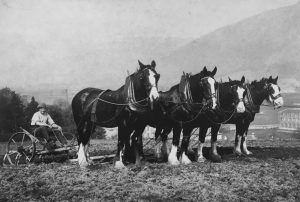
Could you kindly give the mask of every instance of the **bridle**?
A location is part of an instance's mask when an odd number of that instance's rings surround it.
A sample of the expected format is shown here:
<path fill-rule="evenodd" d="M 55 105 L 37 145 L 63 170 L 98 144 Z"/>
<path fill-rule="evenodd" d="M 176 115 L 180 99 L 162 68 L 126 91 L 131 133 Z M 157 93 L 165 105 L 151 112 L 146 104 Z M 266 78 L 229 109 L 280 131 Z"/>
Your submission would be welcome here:
<path fill-rule="evenodd" d="M 244 93 L 243 96 L 240 98 L 234 100 L 233 103 L 235 107 L 241 102 L 244 102 Z M 235 87 L 238 88 L 239 87 L 244 89 L 246 93 L 247 88 L 246 90 L 246 87 L 244 85 L 236 84 L 232 85 L 231 84 L 231 89 Z"/>
<path fill-rule="evenodd" d="M 281 93 L 278 93 L 275 97 L 272 93 L 272 89 L 273 90 L 271 87 L 272 83 L 267 83 L 264 88 L 267 90 L 268 94 L 272 99 L 273 105 L 274 103 L 274 101 L 279 98 L 282 97 Z"/>
<path fill-rule="evenodd" d="M 204 106 L 206 106 L 212 103 L 213 102 L 213 98 L 215 98 L 217 101 L 217 98 L 216 89 L 214 93 L 210 92 L 208 96 L 208 97 L 205 98 L 205 96 L 203 96 L 203 100 Z M 204 76 L 206 77 L 201 78 L 199 84 L 202 89 L 204 88 L 204 84 L 209 82 L 206 81 L 210 78 L 211 78 L 215 81 L 215 85 L 217 83 L 214 78 L 209 76 Z"/>
<path fill-rule="evenodd" d="M 244 96 L 243 94 L 242 98 L 239 98 L 233 101 L 234 109 L 231 111 L 226 110 L 221 108 L 221 106 L 219 98 L 219 83 L 217 83 L 218 87 L 216 91 L 217 93 L 217 105 L 218 109 L 220 109 L 223 114 L 230 114 L 228 118 L 225 120 L 221 122 L 217 122 L 211 119 L 209 116 L 205 115 L 208 120 L 212 123 L 217 124 L 224 124 L 228 122 L 237 112 L 236 107 L 237 109 L 237 105 L 241 102 L 244 102 Z M 242 85 L 238 84 L 232 84 L 234 85 L 230 85 L 231 90 L 234 87 L 239 87 Z M 242 87 L 243 88 L 245 89 L 246 92 L 246 89 L 243 84 Z"/>
<path fill-rule="evenodd" d="M 141 71 L 149 70 L 147 71 L 152 71 L 154 74 L 155 80 L 155 84 L 152 84 L 149 82 L 145 85 L 146 89 L 148 92 L 148 98 L 150 94 L 150 90 L 153 88 L 156 88 L 158 92 L 157 83 L 158 81 L 160 76 L 156 71 L 151 69 L 152 68 L 146 68 Z M 144 74 L 143 72 L 142 75 L 140 75 L 139 79 L 141 80 L 143 78 Z"/>

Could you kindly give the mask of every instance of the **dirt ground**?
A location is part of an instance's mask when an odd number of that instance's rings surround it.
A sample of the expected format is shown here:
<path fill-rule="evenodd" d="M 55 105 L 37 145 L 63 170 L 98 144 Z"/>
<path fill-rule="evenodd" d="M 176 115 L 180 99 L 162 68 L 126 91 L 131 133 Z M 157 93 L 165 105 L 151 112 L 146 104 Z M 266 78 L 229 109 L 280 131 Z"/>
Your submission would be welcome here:
<path fill-rule="evenodd" d="M 82 170 L 77 165 L 66 162 L 62 163 L 57 162 L 25 165 L 14 167 L 0 167 L 0 201 L 85 201 L 89 200 L 100 201 L 300 201 L 300 141 L 295 139 L 285 140 L 279 139 L 275 140 L 257 140 L 249 141 L 250 149 L 254 154 L 249 157 L 244 156 L 238 157 L 232 154 L 232 141 L 219 143 L 218 149 L 223 158 L 222 163 L 215 163 L 208 161 L 201 163 L 194 162 L 188 165 L 171 166 L 164 162 L 156 162 L 152 155 L 152 151 L 148 150 L 147 157 L 141 168 L 131 165 L 127 165 L 127 169 L 117 170 L 113 168 L 112 161 L 105 164 L 96 163 L 88 169 Z M 91 150 L 95 155 L 103 153 L 115 148 L 111 142 L 100 141 L 93 144 Z M 206 156 L 210 150 L 207 146 L 204 151 Z M 189 156 L 194 157 L 193 152 Z"/>

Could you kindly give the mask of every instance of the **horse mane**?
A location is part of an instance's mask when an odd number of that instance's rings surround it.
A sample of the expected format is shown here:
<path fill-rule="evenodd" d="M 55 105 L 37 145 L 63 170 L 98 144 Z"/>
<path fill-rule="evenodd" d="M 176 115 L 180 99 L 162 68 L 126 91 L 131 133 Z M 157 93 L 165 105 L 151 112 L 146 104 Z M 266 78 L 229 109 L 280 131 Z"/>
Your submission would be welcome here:
<path fill-rule="evenodd" d="M 255 80 L 251 82 L 251 85 L 254 84 L 252 85 L 257 84 L 265 84 L 268 80 L 268 78 L 262 78 L 262 79 L 258 81 L 259 80 Z"/>
<path fill-rule="evenodd" d="M 238 85 L 242 83 L 241 82 L 240 80 L 230 80 L 232 81 L 222 82 L 218 82 L 221 84 L 230 85 L 230 86 L 234 85 Z"/>

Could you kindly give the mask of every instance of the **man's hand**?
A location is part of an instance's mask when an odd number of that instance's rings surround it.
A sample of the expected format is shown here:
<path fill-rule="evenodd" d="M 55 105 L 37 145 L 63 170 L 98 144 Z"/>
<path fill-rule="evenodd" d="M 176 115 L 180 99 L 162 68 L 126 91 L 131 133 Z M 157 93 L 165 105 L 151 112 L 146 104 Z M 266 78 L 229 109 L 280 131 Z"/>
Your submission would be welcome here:
<path fill-rule="evenodd" d="M 54 128 L 58 130 L 62 131 L 62 129 L 59 125 L 55 124 L 50 125 L 53 127 L 51 128 Z"/>

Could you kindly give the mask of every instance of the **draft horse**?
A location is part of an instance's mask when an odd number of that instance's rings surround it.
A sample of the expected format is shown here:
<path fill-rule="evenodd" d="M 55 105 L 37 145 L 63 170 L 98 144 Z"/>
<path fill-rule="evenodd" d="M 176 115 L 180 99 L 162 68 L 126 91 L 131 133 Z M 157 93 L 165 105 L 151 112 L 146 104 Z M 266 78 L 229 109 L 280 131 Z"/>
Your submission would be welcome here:
<path fill-rule="evenodd" d="M 118 136 L 117 151 L 114 162 L 115 162 L 115 167 L 119 168 L 124 166 L 122 159 L 122 150 L 127 139 L 130 138 L 130 133 L 127 129 L 131 123 L 133 125 L 137 115 L 145 113 L 152 108 L 153 102 L 159 98 L 159 95 L 157 85 L 160 75 L 155 71 L 156 62 L 152 61 L 151 65 L 144 65 L 139 61 L 139 67 L 137 71 L 126 78 L 125 84 L 116 90 L 103 90 L 95 88 L 87 88 L 82 90 L 76 94 L 72 101 L 72 109 L 75 123 L 76 123 L 78 134 L 78 143 L 79 147 L 78 154 L 78 162 L 81 167 L 89 166 L 88 153 L 88 143 L 91 135 L 94 130 L 96 125 L 109 128 L 118 127 Z"/>
<path fill-rule="evenodd" d="M 214 113 L 206 114 L 208 113 L 201 114 L 195 123 L 191 124 L 185 125 L 183 129 L 183 137 L 181 149 L 183 153 L 186 153 L 188 148 L 191 133 L 194 128 L 199 127 L 199 133 L 198 156 L 197 162 L 203 162 L 206 160 L 203 156 L 203 148 L 208 128 L 211 128 L 211 142 L 210 159 L 215 162 L 221 161 L 221 157 L 217 151 L 217 137 L 221 124 L 232 123 L 240 118 L 240 114 L 245 112 L 244 98 L 246 94 L 245 77 L 243 76 L 240 80 L 236 80 L 222 83 L 218 83 L 217 88 L 217 101 L 218 105 L 217 109 Z M 186 164 L 190 163 L 189 159 L 185 159 Z"/>
<path fill-rule="evenodd" d="M 157 142 L 163 128 L 164 129 L 163 134 L 169 134 L 173 128 L 173 140 L 171 152 L 168 158 L 169 163 L 173 165 L 177 165 L 180 163 L 176 155 L 177 153 L 182 127 L 185 123 L 190 122 L 197 118 L 199 115 L 207 110 L 213 110 L 217 107 L 215 90 L 216 84 L 214 77 L 217 71 L 217 67 L 215 67 L 213 71 L 208 71 L 205 66 L 200 73 L 193 75 L 186 74 L 184 73 L 179 84 L 175 85 L 165 92 L 159 92 L 160 97 L 156 103 L 153 111 L 147 113 L 147 115 L 139 118 L 138 123 L 134 129 L 133 127 L 134 133 L 132 142 L 136 152 L 135 151 L 136 158 L 139 158 L 142 148 L 142 134 L 146 126 L 149 125 L 156 128 L 155 138 Z M 166 143 L 163 148 L 166 152 Z"/>
<path fill-rule="evenodd" d="M 278 75 L 276 78 L 272 78 L 272 75 L 268 78 L 263 78 L 259 81 L 255 80 L 246 86 L 247 93 L 245 97 L 245 101 L 246 109 L 245 115 L 240 118 L 232 123 L 236 124 L 236 136 L 235 140 L 234 153 L 238 155 L 243 155 L 241 154 L 250 155 L 253 153 L 248 150 L 247 145 L 247 135 L 250 123 L 254 120 L 255 116 L 260 110 L 260 105 L 262 105 L 263 101 L 267 99 L 267 102 L 272 103 L 275 109 L 280 108 L 284 103 L 283 99 L 280 92 L 280 88 L 277 83 L 278 79 Z"/>

